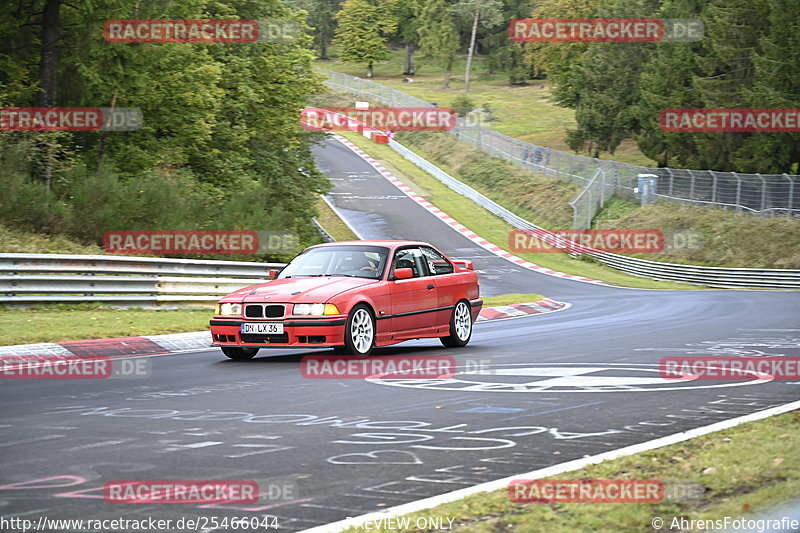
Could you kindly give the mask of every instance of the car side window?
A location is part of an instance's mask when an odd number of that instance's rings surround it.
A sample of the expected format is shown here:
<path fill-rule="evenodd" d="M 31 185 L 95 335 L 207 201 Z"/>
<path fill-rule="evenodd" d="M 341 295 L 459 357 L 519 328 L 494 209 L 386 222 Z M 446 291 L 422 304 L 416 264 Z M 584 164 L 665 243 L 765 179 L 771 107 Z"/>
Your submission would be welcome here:
<path fill-rule="evenodd" d="M 421 247 L 420 249 L 427 263 L 428 269 L 432 275 L 450 274 L 454 272 L 454 267 L 444 256 L 432 248 L 426 247 Z"/>
<path fill-rule="evenodd" d="M 427 275 L 423 255 L 419 248 L 406 248 L 396 252 L 394 263 L 394 269 L 403 268 L 411 268 L 414 278 Z"/>

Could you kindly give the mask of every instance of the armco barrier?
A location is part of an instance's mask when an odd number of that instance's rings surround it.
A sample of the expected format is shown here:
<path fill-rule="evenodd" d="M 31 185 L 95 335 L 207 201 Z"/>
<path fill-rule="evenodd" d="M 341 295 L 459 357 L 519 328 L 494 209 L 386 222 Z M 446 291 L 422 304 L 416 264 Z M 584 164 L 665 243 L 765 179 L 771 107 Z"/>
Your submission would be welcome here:
<path fill-rule="evenodd" d="M 749 288 L 800 289 L 800 270 L 737 268 L 712 267 L 666 263 L 630 257 L 599 251 L 584 253 L 599 261 L 621 271 L 634 275 L 660 280 L 699 284 L 719 288 Z M 403 157 L 431 175 L 459 194 L 473 201 L 518 229 L 533 230 L 550 233 L 545 229 L 526 220 L 486 197 L 471 187 L 456 179 L 395 140 L 390 140 L 389 146 Z M 495 243 L 501 245 L 506 243 Z"/>
<path fill-rule="evenodd" d="M 597 251 L 586 254 L 614 268 L 630 274 L 660 280 L 700 284 L 720 288 L 755 288 L 800 289 L 800 270 L 736 268 L 711 267 L 666 263 L 629 257 L 611 253 Z M 406 159 L 427 172 L 456 192 L 472 200 L 518 229 L 548 231 L 513 213 L 445 172 L 396 141 L 392 140 L 389 145 Z"/>
<path fill-rule="evenodd" d="M 121 256 L 53 254 L 0 254 L 0 304 L 30 304 L 84 302 L 101 302 L 116 306 L 193 305 L 211 305 L 220 297 L 240 288 L 269 280 L 269 269 L 284 267 L 284 263 L 263 263 L 230 261 L 174 259 Z"/>

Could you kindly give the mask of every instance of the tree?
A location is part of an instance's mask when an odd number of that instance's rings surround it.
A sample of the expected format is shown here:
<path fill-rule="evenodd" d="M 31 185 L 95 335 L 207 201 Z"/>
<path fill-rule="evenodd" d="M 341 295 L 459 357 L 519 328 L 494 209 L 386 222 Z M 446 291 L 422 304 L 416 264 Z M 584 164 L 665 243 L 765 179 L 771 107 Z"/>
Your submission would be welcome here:
<path fill-rule="evenodd" d="M 297 3 L 298 7 L 308 12 L 308 22 L 313 28 L 314 45 L 320 59 L 328 59 L 328 48 L 334 36 L 336 25 L 336 20 L 335 16 L 341 7 L 341 0 L 299 0 Z"/>
<path fill-rule="evenodd" d="M 752 58 L 754 50 L 758 49 L 760 38 L 769 30 L 768 21 L 769 9 L 765 0 L 711 0 L 704 14 L 705 28 L 704 45 L 707 53 L 697 58 L 698 72 L 693 82 L 705 108 L 739 108 L 744 104 L 747 92 L 752 88 L 755 81 L 756 73 Z M 727 133 L 694 133 L 694 141 L 701 160 L 697 162 L 704 168 L 727 171 L 734 170 L 733 159 L 749 137 L 762 133 Z"/>
<path fill-rule="evenodd" d="M 499 71 L 508 73 L 509 85 L 516 85 L 523 84 L 532 77 L 533 70 L 525 63 L 522 44 L 509 39 L 508 26 L 502 23 L 499 27 L 480 40 L 481 48 L 487 52 L 487 72 L 492 73 Z M 529 17 L 533 8 L 531 0 L 505 0 L 502 15 L 502 20 L 507 22 L 516 19 Z"/>
<path fill-rule="evenodd" d="M 244 229 L 293 230 L 310 244 L 315 195 L 330 186 L 316 168 L 310 148 L 319 135 L 301 130 L 297 115 L 312 95 L 323 92 L 322 76 L 314 72 L 310 34 L 280 43 L 224 44 L 117 44 L 104 41 L 103 21 L 116 18 L 298 20 L 303 17 L 279 0 L 244 2 L 236 0 L 186 0 L 178 3 L 129 0 L 87 0 L 60 4 L 55 69 L 57 84 L 53 105 L 67 107 L 129 107 L 141 109 L 145 124 L 136 132 L 0 132 L 0 155 L 15 174 L 3 182 L 15 191 L 0 209 L 0 221 L 96 241 L 108 229 Z M 0 3 L 0 38 L 5 44 L 0 52 L 0 101 L 9 108 L 37 105 L 43 34 L 39 26 L 45 5 L 54 0 Z M 53 169 L 51 201 L 34 201 L 44 197 L 44 185 L 35 180 L 37 166 Z"/>
<path fill-rule="evenodd" d="M 601 151 L 613 153 L 622 141 L 639 131 L 639 122 L 632 110 L 639 100 L 639 86 L 641 71 L 649 55 L 649 46 L 644 43 L 593 43 L 593 47 L 587 52 L 587 62 L 576 68 L 577 73 L 573 87 L 580 94 L 575 107 L 576 129 L 568 131 L 566 140 L 571 149 L 578 151 L 587 149 L 592 157 L 599 157 Z"/>
<path fill-rule="evenodd" d="M 455 55 L 459 47 L 459 34 L 457 30 L 451 4 L 446 0 L 429 0 L 422 9 L 420 25 L 418 30 L 420 50 L 423 58 L 429 59 L 445 68 L 445 75 L 441 86 L 448 89 L 455 59 Z"/>
<path fill-rule="evenodd" d="M 46 0 L 43 10 L 41 26 L 41 47 L 39 71 L 39 93 L 37 97 L 37 105 L 41 107 L 50 107 L 55 106 L 57 90 L 58 52 L 60 33 L 60 14 L 61 0 Z"/>
<path fill-rule="evenodd" d="M 551 94 L 554 102 L 561 106 L 573 108 L 578 104 L 579 95 L 575 87 L 580 81 L 576 67 L 586 61 L 586 55 L 592 43 L 580 42 L 544 42 L 540 43 L 526 43 L 525 52 L 525 60 L 532 70 L 545 73 L 551 85 Z M 601 0 L 540 0 L 535 3 L 535 7 L 531 17 L 536 18 L 591 18 L 600 10 Z"/>
<path fill-rule="evenodd" d="M 418 31 L 420 23 L 420 16 L 423 5 L 423 0 L 401 0 L 392 2 L 393 11 L 398 21 L 398 25 L 396 36 L 400 42 L 404 45 L 405 51 L 405 65 L 403 75 L 412 75 L 415 73 L 414 54 L 418 39 Z"/>
<path fill-rule="evenodd" d="M 471 68 L 476 46 L 476 42 L 479 22 L 488 27 L 497 26 L 502 20 L 502 3 L 498 0 L 461 0 L 456 7 L 456 12 L 463 17 L 468 17 L 472 19 L 471 29 L 465 76 L 465 85 L 464 92 L 469 92 Z"/>
<path fill-rule="evenodd" d="M 755 77 L 753 87 L 744 89 L 744 98 L 748 106 L 754 108 L 797 108 L 800 101 L 800 43 L 798 39 L 800 32 L 800 3 L 793 0 L 768 0 L 768 27 L 759 41 L 759 47 L 752 55 Z M 737 167 L 746 172 L 800 173 L 800 133 L 759 133 L 748 137 L 733 159 Z"/>
<path fill-rule="evenodd" d="M 335 40 L 340 58 L 346 62 L 363 63 L 367 64 L 367 78 L 373 77 L 373 69 L 374 63 L 385 60 L 388 56 L 387 39 L 387 34 L 394 32 L 397 26 L 397 19 L 391 11 L 391 4 L 382 4 L 376 0 L 345 0 L 336 16 L 339 22 Z"/>

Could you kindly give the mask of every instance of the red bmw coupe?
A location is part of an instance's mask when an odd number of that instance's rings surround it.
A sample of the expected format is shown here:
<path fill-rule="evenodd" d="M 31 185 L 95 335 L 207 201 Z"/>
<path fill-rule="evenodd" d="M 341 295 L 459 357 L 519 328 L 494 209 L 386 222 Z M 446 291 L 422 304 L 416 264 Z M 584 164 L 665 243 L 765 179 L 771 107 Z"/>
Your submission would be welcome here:
<path fill-rule="evenodd" d="M 437 337 L 445 347 L 464 347 L 471 338 L 473 324 L 483 304 L 479 296 L 479 281 L 470 261 L 450 259 L 428 243 L 409 241 L 347 241 L 312 246 L 297 256 L 271 281 L 238 290 L 219 300 L 214 318 L 210 322 L 213 345 L 219 346 L 227 357 L 234 359 L 248 359 L 255 356 L 260 348 L 275 347 L 333 348 L 338 352 L 366 356 L 377 346 L 386 346 L 412 339 Z"/>

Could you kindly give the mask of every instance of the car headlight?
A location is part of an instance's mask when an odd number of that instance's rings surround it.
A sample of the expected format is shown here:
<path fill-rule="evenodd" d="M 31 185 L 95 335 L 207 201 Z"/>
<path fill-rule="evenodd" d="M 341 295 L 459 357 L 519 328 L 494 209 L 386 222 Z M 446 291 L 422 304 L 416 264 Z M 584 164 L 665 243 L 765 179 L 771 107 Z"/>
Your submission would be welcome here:
<path fill-rule="evenodd" d="M 222 303 L 218 305 L 218 309 L 217 314 L 223 316 L 236 316 L 241 315 L 242 309 L 242 304 L 238 303 Z"/>
<path fill-rule="evenodd" d="M 309 315 L 313 316 L 330 315 L 336 315 L 340 314 L 338 309 L 334 304 L 312 303 L 311 304 L 305 303 L 300 304 L 295 304 L 293 307 L 293 315 Z"/>

